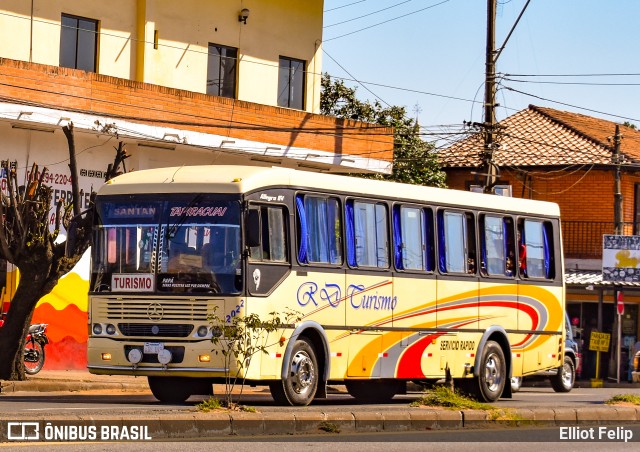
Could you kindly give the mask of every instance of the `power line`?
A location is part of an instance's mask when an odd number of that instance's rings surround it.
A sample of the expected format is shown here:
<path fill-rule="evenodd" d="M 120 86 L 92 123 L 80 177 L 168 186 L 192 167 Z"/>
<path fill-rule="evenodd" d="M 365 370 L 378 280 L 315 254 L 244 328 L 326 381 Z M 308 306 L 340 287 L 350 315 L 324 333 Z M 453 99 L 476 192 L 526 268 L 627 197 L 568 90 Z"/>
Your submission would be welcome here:
<path fill-rule="evenodd" d="M 367 1 L 368 0 L 360 0 L 348 4 L 336 7 L 330 9 L 324 10 L 324 13 L 330 12 L 347 7 L 360 3 Z"/>
<path fill-rule="evenodd" d="M 519 83 L 538 84 L 564 85 L 594 86 L 640 86 L 640 83 L 614 83 L 592 82 L 564 82 L 552 81 L 530 80 L 519 80 L 506 77 L 502 80 Z"/>
<path fill-rule="evenodd" d="M 356 17 L 332 24 L 324 26 L 323 28 L 328 28 L 346 23 L 361 19 L 381 12 L 397 7 L 410 2 L 414 0 L 406 0 L 404 1 L 379 10 L 375 11 Z"/>
<path fill-rule="evenodd" d="M 640 121 L 640 119 L 623 116 L 592 109 L 586 108 L 563 102 L 545 98 L 532 94 L 521 91 L 510 87 L 504 86 L 504 89 L 541 100 L 558 104 L 582 110 L 609 116 L 627 120 L 636 121 Z"/>
<path fill-rule="evenodd" d="M 640 73 L 597 73 L 575 74 L 517 74 L 505 73 L 504 76 L 509 77 L 603 77 L 626 76 L 640 76 Z"/>
<path fill-rule="evenodd" d="M 327 42 L 344 37 L 363 31 L 400 19 L 421 12 L 449 2 L 451 0 L 443 0 L 443 1 L 421 9 L 393 18 L 359 29 L 349 33 L 344 34 L 328 39 L 323 39 L 323 42 Z"/>

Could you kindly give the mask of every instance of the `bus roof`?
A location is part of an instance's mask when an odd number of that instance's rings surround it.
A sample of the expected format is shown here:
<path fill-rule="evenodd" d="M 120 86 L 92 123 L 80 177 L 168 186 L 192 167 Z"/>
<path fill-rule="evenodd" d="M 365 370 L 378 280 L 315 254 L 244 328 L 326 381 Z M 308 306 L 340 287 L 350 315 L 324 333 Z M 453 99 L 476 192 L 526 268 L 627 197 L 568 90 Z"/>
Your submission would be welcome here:
<path fill-rule="evenodd" d="M 554 203 L 448 189 L 444 189 L 330 174 L 297 170 L 288 168 L 229 165 L 205 165 L 195 166 L 170 167 L 137 171 L 123 174 L 113 179 L 101 187 L 98 192 L 99 196 L 128 194 L 213 193 L 238 194 L 253 192 L 257 190 L 284 187 L 298 188 L 316 191 L 327 191 L 358 194 L 367 197 L 408 200 L 418 202 L 430 202 L 438 204 L 468 206 L 483 209 L 525 213 L 559 217 L 560 213 L 558 205 Z"/>

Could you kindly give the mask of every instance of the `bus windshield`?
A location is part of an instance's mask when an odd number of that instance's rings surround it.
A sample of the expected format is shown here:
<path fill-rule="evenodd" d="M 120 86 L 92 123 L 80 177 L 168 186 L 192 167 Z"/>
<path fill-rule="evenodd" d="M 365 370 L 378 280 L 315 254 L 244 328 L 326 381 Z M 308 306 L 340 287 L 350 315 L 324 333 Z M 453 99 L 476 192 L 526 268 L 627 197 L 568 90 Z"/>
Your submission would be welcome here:
<path fill-rule="evenodd" d="M 235 200 L 221 199 L 214 196 L 197 195 L 191 199 L 183 197 L 169 198 L 164 201 L 134 199 L 128 196 L 124 199 L 97 200 L 96 230 L 92 252 L 91 291 L 96 292 L 194 292 L 224 294 L 238 294 L 242 286 L 240 266 L 240 203 Z"/>

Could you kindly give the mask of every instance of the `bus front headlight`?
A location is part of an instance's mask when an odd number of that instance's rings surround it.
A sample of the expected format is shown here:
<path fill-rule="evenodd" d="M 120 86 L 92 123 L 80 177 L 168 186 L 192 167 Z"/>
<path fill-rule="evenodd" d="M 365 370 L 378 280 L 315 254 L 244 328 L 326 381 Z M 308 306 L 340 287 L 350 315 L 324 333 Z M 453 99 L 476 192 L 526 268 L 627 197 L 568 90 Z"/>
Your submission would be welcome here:
<path fill-rule="evenodd" d="M 197 335 L 200 337 L 205 337 L 208 333 L 208 327 L 203 325 L 204 326 L 200 326 L 197 331 Z"/>

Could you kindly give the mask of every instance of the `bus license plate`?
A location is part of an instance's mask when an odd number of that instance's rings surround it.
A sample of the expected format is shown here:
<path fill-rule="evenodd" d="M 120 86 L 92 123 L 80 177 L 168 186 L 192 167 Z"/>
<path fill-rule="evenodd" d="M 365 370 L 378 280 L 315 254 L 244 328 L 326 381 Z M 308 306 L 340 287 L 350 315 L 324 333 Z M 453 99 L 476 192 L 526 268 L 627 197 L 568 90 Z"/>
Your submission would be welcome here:
<path fill-rule="evenodd" d="M 164 343 L 150 342 L 144 344 L 144 350 L 143 350 L 145 354 L 157 354 L 162 350 L 164 349 Z"/>

